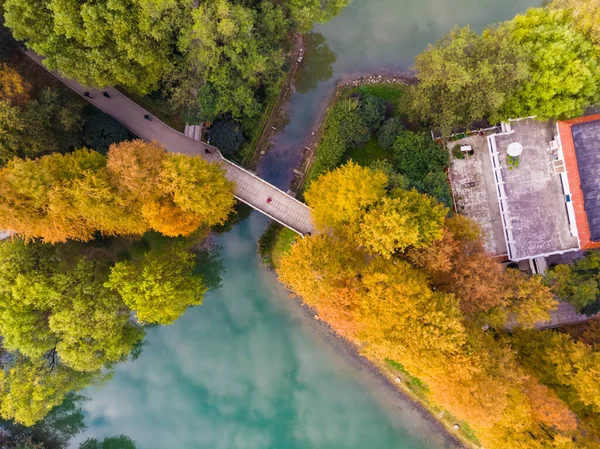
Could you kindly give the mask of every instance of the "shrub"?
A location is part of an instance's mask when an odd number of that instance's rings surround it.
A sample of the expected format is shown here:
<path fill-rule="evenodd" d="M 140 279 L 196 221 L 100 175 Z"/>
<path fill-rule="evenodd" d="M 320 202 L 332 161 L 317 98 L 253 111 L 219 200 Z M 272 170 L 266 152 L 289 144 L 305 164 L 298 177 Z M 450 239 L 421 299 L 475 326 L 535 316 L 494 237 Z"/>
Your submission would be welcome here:
<path fill-rule="evenodd" d="M 448 167 L 449 159 L 448 153 L 435 142 L 425 134 L 419 134 L 406 131 L 399 135 L 394 145 L 396 168 L 411 181 L 423 181 L 429 172 L 443 171 Z"/>
<path fill-rule="evenodd" d="M 405 128 L 403 124 L 400 119 L 396 117 L 386 120 L 380 128 L 378 135 L 378 142 L 380 147 L 386 151 L 391 151 L 394 144 L 398 136 Z"/>
<path fill-rule="evenodd" d="M 378 97 L 371 95 L 365 95 L 361 97 L 359 113 L 364 123 L 372 131 L 378 130 L 385 118 L 386 110 L 386 105 L 384 100 Z"/>
<path fill-rule="evenodd" d="M 231 155 L 238 151 L 244 140 L 242 127 L 238 122 L 227 120 L 228 121 L 218 120 L 212 125 L 210 133 L 211 139 L 211 143 L 219 149 L 222 153 Z"/>
<path fill-rule="evenodd" d="M 464 155 L 461 149 L 461 145 L 456 144 L 452 149 L 452 155 L 457 159 L 463 159 L 464 157 Z"/>
<path fill-rule="evenodd" d="M 344 153 L 349 149 L 364 145 L 370 139 L 370 132 L 358 112 L 359 106 L 358 100 L 353 98 L 340 101 L 329 114 L 325 128 L 324 138 L 317 148 L 316 161 L 311 173 L 315 175 L 323 171 L 333 168 L 339 164 Z"/>

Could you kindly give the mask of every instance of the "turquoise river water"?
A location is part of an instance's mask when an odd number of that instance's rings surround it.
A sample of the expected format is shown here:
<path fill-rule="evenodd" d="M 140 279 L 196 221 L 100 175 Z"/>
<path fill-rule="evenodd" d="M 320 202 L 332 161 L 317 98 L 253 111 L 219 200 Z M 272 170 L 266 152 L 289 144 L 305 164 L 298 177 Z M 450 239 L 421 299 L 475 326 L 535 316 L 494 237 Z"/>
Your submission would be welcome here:
<path fill-rule="evenodd" d="M 442 431 L 413 406 L 383 387 L 380 380 L 352 357 L 297 305 L 271 274 L 261 267 L 256 256 L 256 243 L 267 221 L 254 212 L 248 220 L 215 240 L 223 266 L 221 288 L 208 294 L 202 306 L 191 309 L 172 326 L 149 329 L 146 346 L 139 360 L 118 365 L 114 378 L 100 389 L 88 389 L 84 394 L 91 398 L 84 406 L 89 428 L 73 440 L 72 448 L 86 438 L 126 434 L 134 440 L 138 449 L 444 449 L 454 447 Z M 382 69 L 407 70 L 413 57 L 456 25 L 469 24 L 478 30 L 493 22 L 504 20 L 537 3 L 531 0 L 356 0 L 330 23 L 317 26 L 308 41 L 305 63 L 290 101 L 289 124 L 273 141 L 274 147 L 261 162 L 259 173 L 282 188 L 287 188 L 301 149 L 323 112 L 323 101 L 332 91 L 338 78 Z"/>

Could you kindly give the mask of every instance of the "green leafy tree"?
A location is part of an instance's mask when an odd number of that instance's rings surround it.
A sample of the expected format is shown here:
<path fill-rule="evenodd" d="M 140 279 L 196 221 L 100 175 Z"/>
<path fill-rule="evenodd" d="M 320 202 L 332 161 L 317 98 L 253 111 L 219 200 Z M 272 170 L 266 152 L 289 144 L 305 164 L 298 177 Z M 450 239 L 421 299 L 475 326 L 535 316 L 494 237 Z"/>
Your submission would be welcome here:
<path fill-rule="evenodd" d="M 15 156 L 22 157 L 36 157 L 50 153 L 71 151 L 80 146 L 83 126 L 82 107 L 80 103 L 71 101 L 61 96 L 57 90 L 48 88 L 42 91 L 38 99 L 28 101 L 23 107 L 18 107 L 4 101 L 0 101 L 0 165 L 4 165 Z"/>
<path fill-rule="evenodd" d="M 91 1 L 54 0 L 50 2 L 42 0 L 5 0 L 3 4 L 6 24 L 13 32 L 15 38 L 25 41 L 28 46 L 46 58 L 44 64 L 68 77 L 77 79 L 85 84 L 100 87 L 111 85 L 121 85 L 145 94 L 157 87 L 159 81 L 169 68 L 177 45 L 178 34 L 190 24 L 193 0 L 174 1 L 113 0 Z"/>
<path fill-rule="evenodd" d="M 144 323 L 171 324 L 184 313 L 188 306 L 199 305 L 206 290 L 202 277 L 194 274 L 195 259 L 194 255 L 182 249 L 172 249 L 167 251 L 155 252 L 148 252 L 139 263 L 127 262 L 119 262 L 112 269 L 108 280 L 105 286 L 118 292 L 127 306 L 135 312 L 139 320 Z"/>
<path fill-rule="evenodd" d="M 119 435 L 121 436 L 107 437 L 100 441 L 96 440 L 95 438 L 91 438 L 83 442 L 79 447 L 79 449 L 136 449 L 134 441 L 130 438 L 124 435 Z"/>
<path fill-rule="evenodd" d="M 376 96 L 367 94 L 360 97 L 360 102 L 359 113 L 365 125 L 371 130 L 375 131 L 379 129 L 385 117 L 386 109 L 386 105 L 384 100 Z"/>
<path fill-rule="evenodd" d="M 419 192 L 431 195 L 450 208 L 452 202 L 450 189 L 445 172 L 449 163 L 449 153 L 427 135 L 405 131 L 398 136 L 393 148 L 395 156 L 395 165 L 400 174 L 406 178 L 409 187 L 416 188 Z"/>
<path fill-rule="evenodd" d="M 257 95 L 258 90 L 268 92 L 274 87 L 281 76 L 284 59 L 283 45 L 289 27 L 283 11 L 279 6 L 265 1 L 258 3 L 256 9 L 226 0 L 217 0 L 210 2 L 205 2 L 192 12 L 193 24 L 191 38 L 186 49 L 189 53 L 189 65 L 197 71 L 196 76 L 202 77 L 205 83 L 198 95 L 202 117 L 206 119 L 213 119 L 221 114 L 229 113 L 236 119 L 257 117 L 261 111 L 261 102 Z"/>
<path fill-rule="evenodd" d="M 517 15 L 512 21 L 502 24 L 498 31 L 510 37 L 509 46 L 516 48 L 525 59 L 528 67 L 529 76 L 508 96 L 501 111 L 502 117 L 525 117 L 535 115 L 542 120 L 553 118 L 567 118 L 580 116 L 586 107 L 600 101 L 600 49 L 582 32 L 573 26 L 570 15 L 567 11 L 544 8 L 529 9 L 525 14 Z"/>
<path fill-rule="evenodd" d="M 66 396 L 73 390 L 80 390 L 95 382 L 102 382 L 106 376 L 98 372 L 80 373 L 50 359 L 28 359 L 17 355 L 14 360 L 0 372 L 0 413 L 4 419 L 11 419 L 26 426 L 31 426 L 42 419 L 53 409 L 61 404 Z"/>
<path fill-rule="evenodd" d="M 103 112 L 94 110 L 86 115 L 83 139 L 86 145 L 95 150 L 103 154 L 107 154 L 110 146 L 121 142 L 130 138 L 130 134 L 119 122 Z"/>
<path fill-rule="evenodd" d="M 558 265 L 550 269 L 545 276 L 545 282 L 560 299 L 572 303 L 579 310 L 599 300 L 600 298 L 600 251 L 593 250 L 586 253 L 584 257 L 569 265 L 565 264 Z"/>
<path fill-rule="evenodd" d="M 389 119 L 385 121 L 379 130 L 378 135 L 378 142 L 380 147 L 386 151 L 391 151 L 395 142 L 397 137 L 404 131 L 405 127 L 399 118 L 395 117 Z"/>
<path fill-rule="evenodd" d="M 87 398 L 70 391 L 64 398 L 61 404 L 53 408 L 45 418 L 30 427 L 16 423 L 12 420 L 0 419 L 0 424 L 3 430 L 0 434 L 0 447 L 14 447 L 21 443 L 28 442 L 39 445 L 44 449 L 66 449 L 71 439 L 86 428 L 84 415 L 81 405 Z"/>
<path fill-rule="evenodd" d="M 393 164 L 386 159 L 379 159 L 372 162 L 369 166 L 370 169 L 376 171 L 380 171 L 385 174 L 388 179 L 387 190 L 392 191 L 395 189 L 406 189 L 408 185 L 406 179 L 395 170 Z"/>
<path fill-rule="evenodd" d="M 316 159 L 312 169 L 313 173 L 320 173 L 326 170 L 330 170 L 339 164 L 344 153 L 349 149 L 361 146 L 370 139 L 370 130 L 365 124 L 360 114 L 359 110 L 360 104 L 358 98 L 350 98 L 338 102 L 327 118 L 325 126 L 324 137 L 318 147 L 316 154 Z"/>
<path fill-rule="evenodd" d="M 56 353 L 62 364 L 81 372 L 92 372 L 100 369 L 106 364 L 123 360 L 143 337 L 143 330 L 130 322 L 129 312 L 121 298 L 104 287 L 102 276 L 98 276 L 99 264 L 82 258 L 73 263 L 60 259 L 53 249 L 37 244 L 26 245 L 19 241 L 0 244 L 0 264 L 3 268 L 0 291 L 1 298 L 0 311 L 2 318 L 0 332 L 3 336 L 3 347 L 10 351 L 18 351 L 22 354 L 33 359 L 40 358 L 50 351 Z"/>
<path fill-rule="evenodd" d="M 526 75 L 525 65 L 521 62 L 516 48 L 508 42 L 504 35 L 492 29 L 485 32 L 482 36 L 465 27 L 455 29 L 441 40 L 416 57 L 414 69 L 419 82 L 412 90 L 412 108 L 417 118 L 429 121 L 444 134 L 448 135 L 455 128 L 467 127 L 477 120 L 488 117 L 495 117 L 510 93 Z"/>
<path fill-rule="evenodd" d="M 171 198 L 176 206 L 196 217 L 203 224 L 210 226 L 224 223 L 232 210 L 236 201 L 233 195 L 234 184 L 227 179 L 219 166 L 206 162 L 203 158 L 172 154 L 163 163 L 163 167 L 160 174 L 160 189 Z"/>
<path fill-rule="evenodd" d="M 381 255 L 386 258 L 390 258 L 396 252 L 405 250 L 409 245 L 416 248 L 427 247 L 442 239 L 442 229 L 447 210 L 433 199 L 420 194 L 416 191 L 395 190 L 392 198 L 383 198 L 380 203 L 370 207 L 363 217 L 359 225 L 358 242 L 368 250 Z"/>
<path fill-rule="evenodd" d="M 217 147 L 222 153 L 231 155 L 238 151 L 244 141 L 244 137 L 242 128 L 240 124 L 230 120 L 227 121 L 219 120 L 212 125 L 210 130 L 211 144 Z"/>

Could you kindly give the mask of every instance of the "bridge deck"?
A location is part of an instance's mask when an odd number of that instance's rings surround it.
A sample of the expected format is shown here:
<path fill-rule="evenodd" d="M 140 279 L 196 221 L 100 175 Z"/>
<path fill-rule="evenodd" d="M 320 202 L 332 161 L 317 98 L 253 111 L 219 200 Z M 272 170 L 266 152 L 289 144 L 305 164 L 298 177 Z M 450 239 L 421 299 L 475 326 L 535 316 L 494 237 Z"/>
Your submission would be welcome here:
<path fill-rule="evenodd" d="M 273 219 L 302 235 L 314 232 L 308 207 L 265 181 L 224 158 L 216 148 L 199 141 L 192 140 L 164 123 L 117 90 L 111 87 L 104 89 L 111 97 L 105 98 L 100 91 L 84 87 L 76 81 L 64 78 L 55 72 L 51 72 L 54 76 L 80 95 L 89 92 L 93 98 L 84 97 L 87 101 L 114 118 L 135 135 L 147 141 L 155 140 L 164 145 L 166 151 L 199 156 L 211 162 L 220 164 L 225 171 L 228 179 L 236 182 L 235 197 Z M 43 67 L 42 58 L 34 52 L 29 50 L 24 53 Z M 151 122 L 144 118 L 145 114 L 151 115 Z"/>

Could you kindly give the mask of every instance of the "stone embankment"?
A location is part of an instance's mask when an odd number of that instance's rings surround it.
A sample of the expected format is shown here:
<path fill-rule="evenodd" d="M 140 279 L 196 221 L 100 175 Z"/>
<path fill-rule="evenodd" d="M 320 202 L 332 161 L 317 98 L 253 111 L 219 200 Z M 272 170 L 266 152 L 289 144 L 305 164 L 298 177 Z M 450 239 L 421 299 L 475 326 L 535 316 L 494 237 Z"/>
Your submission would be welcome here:
<path fill-rule="evenodd" d="M 352 76 L 342 78 L 338 83 L 338 87 L 346 86 L 350 86 L 354 87 L 362 85 L 373 84 L 392 84 L 396 83 L 398 84 L 413 85 L 417 83 L 417 79 L 413 76 L 407 73 L 391 72 L 382 72 L 382 73 L 362 75 L 358 77 Z"/>

